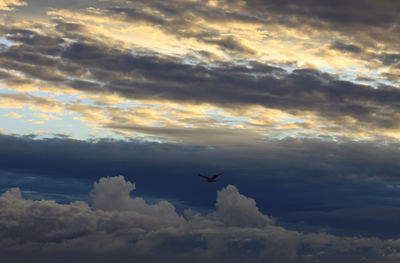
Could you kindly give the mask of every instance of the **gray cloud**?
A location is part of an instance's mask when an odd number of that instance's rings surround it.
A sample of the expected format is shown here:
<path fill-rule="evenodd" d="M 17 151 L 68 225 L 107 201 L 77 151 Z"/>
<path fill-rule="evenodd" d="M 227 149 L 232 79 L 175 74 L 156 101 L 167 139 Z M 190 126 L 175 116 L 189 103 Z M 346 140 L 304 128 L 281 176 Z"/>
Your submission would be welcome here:
<path fill-rule="evenodd" d="M 377 57 L 382 61 L 382 62 L 384 65 L 389 66 L 394 65 L 398 68 L 400 68 L 400 54 L 398 53 L 391 53 L 387 54 L 382 54 Z"/>
<path fill-rule="evenodd" d="M 138 197 L 130 197 L 129 193 L 134 187 L 122 177 L 102 178 L 95 184 L 91 195 L 94 200 L 93 207 L 84 202 L 78 202 L 62 205 L 50 200 L 32 201 L 23 198 L 18 187 L 1 194 L 0 201 L 1 253 L 8 255 L 10 261 L 15 260 L 22 255 L 30 255 L 31 262 L 53 259 L 57 262 L 67 262 L 60 258 L 67 257 L 68 261 L 83 262 L 91 258 L 99 258 L 99 262 L 105 262 L 112 259 L 116 262 L 126 262 L 126 258 L 135 258 L 135 262 L 147 262 L 161 259 L 165 262 L 185 262 L 189 260 L 195 262 L 228 260 L 232 262 L 246 261 L 251 262 L 306 262 L 312 260 L 322 260 L 326 262 L 335 262 L 340 257 L 342 262 L 396 262 L 400 248 L 398 240 L 382 240 L 375 238 L 338 237 L 322 233 L 305 234 L 273 225 L 268 217 L 260 213 L 253 199 L 244 196 L 233 186 L 228 186 L 218 192 L 216 211 L 203 216 L 192 210 L 186 210 L 183 217 L 176 213 L 172 204 L 165 200 L 151 206 Z M 114 200 L 115 207 L 110 210 L 109 203 Z M 101 208 L 105 204 L 105 211 Z"/>
<path fill-rule="evenodd" d="M 161 220 L 169 225 L 177 225 L 182 223 L 182 218 L 177 215 L 174 206 L 168 202 L 163 201 L 155 205 L 148 205 L 143 199 L 138 197 L 133 199 L 129 196 L 130 192 L 136 188 L 131 182 L 126 182 L 123 176 L 118 176 L 120 177 L 101 178 L 98 183 L 95 183 L 91 194 L 94 209 L 100 209 L 106 211 L 131 211 L 148 217 L 160 219 Z"/>
<path fill-rule="evenodd" d="M 252 11 L 258 10 L 267 13 L 271 12 L 277 14 L 296 16 L 306 21 L 317 19 L 331 23 L 333 25 L 349 25 L 347 26 L 365 24 L 363 25 L 388 26 L 393 22 L 397 20 L 398 14 L 396 11 L 399 5 L 397 1 L 390 0 L 384 1 L 378 3 L 374 1 L 365 1 L 362 3 L 358 1 L 337 1 L 333 2 L 329 1 L 324 1 L 308 0 L 301 4 L 296 1 L 290 0 L 283 1 L 269 0 L 265 1 L 253 0 L 246 1 L 246 7 Z M 371 13 L 369 10 L 374 10 L 377 12 Z"/>
<path fill-rule="evenodd" d="M 291 170 L 313 171 L 325 176 L 352 174 L 360 178 L 373 178 L 377 173 L 382 180 L 396 180 L 399 167 L 397 160 L 400 156 L 398 148 L 399 144 L 392 140 L 389 144 L 373 142 L 363 142 L 345 141 L 341 142 L 312 139 L 302 139 L 288 138 L 280 140 L 266 140 L 250 145 L 243 144 L 228 146 L 209 147 L 192 145 L 142 142 L 137 140 L 125 141 L 109 140 L 105 139 L 97 141 L 82 141 L 65 138 L 39 139 L 33 139 L 29 136 L 23 137 L 0 134 L 0 166 L 6 169 L 32 169 L 39 168 L 38 173 L 44 173 L 64 167 L 65 172 L 76 171 L 73 166 L 68 167 L 67 163 L 79 163 L 80 168 L 87 174 L 89 170 L 84 169 L 92 167 L 106 170 L 110 167 L 122 167 L 131 169 L 135 167 L 150 168 L 169 164 L 178 167 L 183 167 L 180 163 L 190 164 L 192 170 L 205 165 L 217 169 L 221 167 L 230 167 L 231 171 L 248 172 L 256 176 L 265 174 L 264 170 L 268 170 L 270 175 L 274 177 L 274 172 L 289 176 Z M 46 153 L 52 152 L 51 157 Z M 283 174 L 283 169 L 288 169 Z"/>
<path fill-rule="evenodd" d="M 289 213 L 281 217 L 280 220 L 291 221 L 293 222 L 300 221 L 305 225 L 322 227 L 327 231 L 331 231 L 334 233 L 344 235 L 349 234 L 348 229 L 351 228 L 354 234 L 362 232 L 369 232 L 369 236 L 387 237 L 386 233 L 390 233 L 398 224 L 398 220 L 400 217 L 400 208 L 391 206 L 377 207 L 371 206 L 373 207 L 366 207 L 346 209 L 338 209 L 330 211 L 321 211 L 293 213 Z M 373 227 L 377 225 L 381 226 L 379 230 Z M 363 222 L 360 222 L 361 217 Z"/>
<path fill-rule="evenodd" d="M 331 46 L 331 48 L 346 52 L 355 53 L 360 53 L 362 50 L 359 46 L 351 44 L 346 44 L 339 41 L 335 41 Z"/>
<path fill-rule="evenodd" d="M 301 3 L 291 0 L 280 1 L 272 0 L 264 1 L 260 0 L 230 1 L 221 0 L 218 6 L 209 6 L 203 1 L 188 2 L 176 1 L 167 4 L 159 1 L 108 1 L 117 2 L 132 3 L 123 8 L 112 8 L 108 10 L 121 19 L 135 22 L 142 21 L 156 25 L 166 32 L 182 37 L 193 37 L 201 41 L 207 42 L 207 36 L 211 33 L 214 37 L 218 34 L 206 28 L 196 26 L 195 22 L 201 19 L 205 21 L 218 22 L 216 23 L 233 22 L 250 23 L 260 25 L 283 25 L 289 28 L 294 28 L 309 32 L 310 27 L 319 30 L 337 32 L 341 35 L 351 38 L 361 50 L 367 47 L 376 49 L 376 39 L 380 39 L 388 49 L 398 48 L 398 16 L 399 4 L 396 0 L 374 1 L 324 1 L 308 0 Z M 144 11 L 145 6 L 157 11 L 158 15 Z M 233 48 L 232 50 L 241 51 L 240 49 Z"/>
<path fill-rule="evenodd" d="M 0 11 L 11 11 L 18 7 L 27 5 L 27 2 L 19 0 L 0 0 Z"/>
<path fill-rule="evenodd" d="M 180 37 L 193 38 L 206 43 L 216 44 L 225 51 L 250 55 L 258 53 L 244 46 L 232 36 L 220 37 L 218 31 L 210 29 L 205 26 L 199 27 L 195 22 L 200 20 L 223 24 L 231 22 L 240 23 L 248 23 L 258 25 L 268 31 L 270 26 L 283 26 L 291 30 L 295 29 L 307 35 L 311 28 L 317 32 L 329 32 L 338 39 L 332 44 L 331 48 L 345 52 L 362 60 L 372 68 L 378 68 L 387 64 L 389 60 L 393 60 L 393 56 L 389 53 L 400 48 L 398 38 L 399 32 L 399 5 L 397 1 L 390 0 L 380 1 L 322 1 L 308 0 L 301 3 L 291 0 L 279 1 L 271 0 L 263 1 L 257 0 L 235 1 L 225 1 L 216 1 L 220 4 L 216 6 L 206 5 L 204 1 L 190 2 L 177 1 L 170 6 L 158 1 L 141 2 L 141 8 L 136 8 L 138 0 L 124 8 L 112 8 L 107 11 L 125 21 L 150 23 L 169 33 Z M 145 6 L 158 11 L 151 14 L 143 12 Z M 399 80 L 395 74 L 389 80 Z M 393 66 L 399 69 L 399 62 Z M 346 44 L 349 40 L 353 44 Z M 379 46 L 376 44 L 379 38 Z"/>
<path fill-rule="evenodd" d="M 201 42 L 218 45 L 224 51 L 248 55 L 256 54 L 256 52 L 243 44 L 235 37 L 231 35 L 225 36 L 213 29 L 206 26 L 196 26 L 196 20 L 214 18 L 218 17 L 213 10 L 209 10 L 204 4 L 200 3 L 179 2 L 166 4 L 158 1 L 153 2 L 143 1 L 138 1 L 133 5 L 141 7 L 109 8 L 106 12 L 116 18 L 124 21 L 136 23 L 141 22 L 149 23 L 158 27 L 166 33 L 175 35 L 180 38 L 193 38 Z M 156 14 L 144 11 L 149 7 L 160 12 Z M 215 14 L 208 17 L 208 11 Z M 224 12 L 218 14 L 226 17 Z"/>
<path fill-rule="evenodd" d="M 215 18 L 211 21 L 222 21 L 226 20 L 269 23 L 273 22 L 288 23 L 298 20 L 322 27 L 324 23 L 335 27 L 349 25 L 347 26 L 371 25 L 383 27 L 390 26 L 392 22 L 397 22 L 398 15 L 397 10 L 399 6 L 397 1 L 393 0 L 386 0 L 378 3 L 375 1 L 365 1 L 361 3 L 357 1 L 323 1 L 309 0 L 305 1 L 301 4 L 293 0 L 278 1 L 274 0 L 260 1 L 262 0 L 229 1 L 223 0 L 219 1 L 220 5 L 216 7 L 206 6 L 204 1 L 174 1 L 170 4 L 163 3 L 162 1 L 129 1 L 132 3 L 138 3 L 145 4 L 159 11 L 167 17 L 172 17 L 181 15 L 186 12 L 209 18 Z M 135 8 L 137 16 L 145 16 L 142 10 Z M 130 3 L 126 1 L 117 1 L 111 0 L 106 2 L 121 2 Z M 370 10 L 376 10 L 372 14 Z M 296 24 L 289 24 L 295 27 Z"/>
<path fill-rule="evenodd" d="M 59 105 L 58 101 L 53 100 L 38 96 L 30 95 L 31 94 L 15 93 L 0 93 L 0 98 L 5 99 L 9 99 L 16 102 L 25 103 L 29 103 L 36 106 L 40 107 L 44 107 L 48 109 L 58 109 Z M 25 83 L 27 82 L 22 82 Z"/>
<path fill-rule="evenodd" d="M 218 196 L 216 206 L 216 215 L 218 219 L 219 219 L 227 225 L 234 226 L 244 227 L 248 226 L 255 227 L 263 227 L 274 222 L 274 221 L 267 216 L 263 215 L 258 209 L 254 200 L 239 194 L 238 189 L 231 185 L 229 185 L 225 188 L 218 192 Z"/>
<path fill-rule="evenodd" d="M 282 223 L 289 223 L 300 231 L 308 228 L 317 229 L 327 227 L 331 233 L 341 232 L 350 235 L 397 237 L 397 233 L 393 232 L 388 226 L 396 227 L 392 215 L 387 213 L 380 219 L 384 224 L 371 224 L 370 216 L 362 216 L 356 218 L 358 227 L 352 225 L 353 220 L 343 213 L 335 214 L 336 218 L 341 217 L 340 221 L 331 220 L 330 212 L 337 210 L 382 207 L 395 207 L 400 205 L 398 198 L 399 190 L 397 186 L 400 154 L 397 143 L 393 141 L 389 144 L 370 142 L 342 142 L 298 139 L 268 140 L 249 145 L 243 144 L 233 144 L 229 147 L 205 147 L 192 145 L 149 143 L 137 141 L 124 141 L 104 140 L 88 142 L 62 138 L 42 139 L 0 135 L 0 173 L 3 179 L 1 184 L 3 188 L 17 186 L 12 182 L 19 178 L 29 178 L 22 180 L 26 190 L 60 195 L 77 196 L 85 195 L 88 190 L 81 185 L 102 176 L 123 174 L 137 182 L 140 186 L 137 192 L 171 199 L 183 204 L 179 209 L 186 206 L 209 209 L 215 198 L 216 187 L 228 183 L 236 185 L 247 195 L 253 196 L 261 209 L 276 218 L 283 218 Z M 128 210 L 133 206 L 141 207 L 145 203 L 137 198 L 134 203 L 124 197 L 134 186 L 122 183 L 119 187 L 114 180 L 114 190 L 108 189 L 113 198 L 108 198 L 105 190 L 96 186 L 92 192 L 93 206 L 109 211 L 113 209 Z M 246 218 L 230 216 L 222 220 L 235 226 L 251 223 L 258 226 L 271 221 L 256 212 L 253 202 L 244 198 L 226 200 L 238 204 L 227 210 L 232 211 L 236 208 L 249 214 L 253 214 L 254 220 L 248 222 Z M 217 185 L 201 184 L 195 174 L 199 172 L 209 174 L 217 171 L 226 171 Z M 38 184 L 29 183 L 30 177 L 44 176 L 49 178 Z M 62 182 L 67 179 L 81 182 L 71 190 L 72 182 L 67 185 Z M 314 221 L 302 213 L 317 214 Z M 349 221 L 349 224 L 336 224 Z M 232 188 L 225 190 L 235 192 Z"/>
<path fill-rule="evenodd" d="M 396 113 L 399 107 L 398 103 L 400 95 L 398 89 L 390 87 L 376 89 L 371 87 L 340 80 L 331 75 L 314 70 L 299 69 L 289 73 L 280 68 L 250 61 L 245 65 L 228 65 L 222 62 L 211 67 L 183 63 L 181 59 L 143 52 L 133 55 L 130 50 L 117 49 L 92 39 L 82 42 L 77 41 L 67 44 L 61 39 L 38 35 L 29 31 L 10 29 L 7 34 L 7 38 L 22 42 L 24 45 L 14 45 L 2 51 L 0 55 L 0 64 L 3 68 L 20 71 L 29 76 L 58 84 L 62 83 L 80 91 L 92 93 L 115 93 L 128 98 L 155 99 L 202 103 L 212 103 L 225 107 L 234 107 L 238 105 L 260 105 L 270 108 L 276 108 L 295 113 L 302 110 L 312 111 L 325 118 L 335 120 L 340 123 L 343 116 L 351 116 L 364 126 L 374 127 L 397 128 L 399 123 Z M 47 46 L 32 44 L 31 38 L 46 39 L 50 42 Z M 87 74 L 91 79 L 81 78 Z"/>
<path fill-rule="evenodd" d="M 65 138 L 33 140 L 34 136 L 21 137 L 0 135 L 0 172 L 2 181 L 6 170 L 14 179 L 44 175 L 48 180 L 70 178 L 91 179 L 110 174 L 126 174 L 137 179 L 140 191 L 185 202 L 184 206 L 210 207 L 218 185 L 199 185 L 192 174 L 202 169 L 227 171 L 221 182 L 240 186 L 241 192 L 254 197 L 258 202 L 241 194 L 235 186 L 229 185 L 218 192 L 215 211 L 203 215 L 189 209 L 180 214 L 178 206 L 166 201 L 150 205 L 142 198 L 129 196 L 135 186 L 122 177 L 102 178 L 93 186 L 90 203 L 78 202 L 63 205 L 52 201 L 36 201 L 24 199 L 18 189 L 9 190 L 0 197 L 0 252 L 11 262 L 23 262 L 29 255 L 32 262 L 71 260 L 71 255 L 76 255 L 76 261 L 121 262 L 133 259 L 139 262 L 169 261 L 180 262 L 194 261 L 267 262 L 398 262 L 400 257 L 398 235 L 393 232 L 398 222 L 398 193 L 399 145 L 397 141 L 365 142 L 314 140 L 288 138 L 283 140 L 261 139 L 237 130 L 145 127 L 127 124 L 122 117 L 102 125 L 117 131 L 131 130 L 148 134 L 178 138 L 208 137 L 213 147 L 190 145 L 104 140 L 85 142 Z M 316 70 L 300 69 L 289 72 L 281 68 L 246 60 L 236 63 L 190 64 L 183 59 L 144 50 L 130 50 L 110 45 L 107 39 L 95 39 L 84 25 L 54 21 L 57 25 L 39 33 L 33 29 L 0 25 L 0 34 L 14 45 L 0 45 L 1 82 L 9 87 L 37 82 L 60 88 L 69 87 L 88 94 L 115 94 L 132 99 L 168 100 L 177 102 L 210 103 L 224 107 L 259 105 L 301 115 L 303 111 L 309 111 L 346 129 L 398 129 L 399 92 L 397 88 L 383 85 L 376 88 L 356 84 Z M 257 53 L 232 36 L 195 23 L 200 19 L 212 22 L 238 22 L 265 25 L 280 25 L 309 32 L 324 31 L 341 40 L 333 41 L 330 48 L 342 51 L 352 56 L 392 68 L 385 76 L 395 82 L 399 77 L 395 70 L 399 67 L 398 40 L 399 5 L 393 1 L 257 1 L 221 1 L 223 7 L 207 7 L 204 1 L 149 1 L 112 1 L 113 7 L 101 9 L 100 16 L 108 16 L 137 24 L 148 23 L 179 38 L 191 38 L 204 43 L 215 45 L 229 54 L 247 56 Z M 57 101 L 26 94 L 1 93 L 1 99 L 48 107 L 59 107 Z M 65 108 L 79 112 L 80 105 L 68 102 Z M 349 124 L 344 117 L 356 119 L 356 124 Z M 301 233 L 309 227 L 315 232 L 307 234 Z M 323 226 L 330 234 L 317 232 Z M 346 238 L 333 236 L 340 231 Z M 282 226 L 292 222 L 291 230 Z M 371 236 L 357 239 L 351 235 Z M 383 240 L 376 237 L 388 237 L 396 239 Z"/>

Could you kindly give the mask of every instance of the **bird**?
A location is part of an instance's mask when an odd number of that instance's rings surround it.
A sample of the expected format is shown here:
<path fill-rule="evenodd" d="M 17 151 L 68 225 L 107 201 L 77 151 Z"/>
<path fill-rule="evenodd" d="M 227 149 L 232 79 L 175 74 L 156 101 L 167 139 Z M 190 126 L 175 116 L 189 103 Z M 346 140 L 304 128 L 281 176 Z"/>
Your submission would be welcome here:
<path fill-rule="evenodd" d="M 215 175 L 211 176 L 213 177 L 204 176 L 199 173 L 198 176 L 205 178 L 207 182 L 212 183 L 210 182 L 214 182 L 217 180 L 215 180 L 218 176 L 223 174 L 225 172 L 220 172 L 222 173 L 219 173 Z"/>

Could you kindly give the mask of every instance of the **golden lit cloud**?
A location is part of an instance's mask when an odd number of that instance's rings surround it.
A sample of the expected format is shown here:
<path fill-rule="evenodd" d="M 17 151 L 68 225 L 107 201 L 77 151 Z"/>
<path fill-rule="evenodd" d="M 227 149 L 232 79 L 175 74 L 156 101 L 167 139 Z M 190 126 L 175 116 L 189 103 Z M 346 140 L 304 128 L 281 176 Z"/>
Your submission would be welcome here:
<path fill-rule="evenodd" d="M 9 204 L 9 210 L 0 212 L 0 251 L 0 256 L 12 262 L 39 262 L 54 259 L 68 258 L 73 262 L 87 262 L 100 257 L 105 262 L 131 255 L 137 262 L 209 262 L 229 261 L 227 254 L 238 262 L 364 262 L 396 262 L 400 249 L 397 238 L 400 187 L 398 181 L 400 150 L 400 62 L 399 19 L 400 1 L 238 0 L 98 0 L 67 1 L 39 0 L 0 0 L 0 191 L 0 207 Z M 204 216 L 189 207 L 206 211 L 215 190 L 220 184 L 237 184 L 256 198 L 243 196 L 231 185 L 217 192 L 216 210 Z M 102 178 L 88 195 L 82 191 L 93 178 L 122 173 L 145 187 L 137 193 L 146 197 L 130 197 L 135 185 L 121 176 Z M 225 170 L 214 186 L 202 181 L 195 173 L 211 175 Z M 78 226 L 66 217 L 65 208 L 77 217 Z M 208 225 L 195 235 L 189 225 Z M 15 187 L 20 182 L 23 189 L 4 190 L 9 186 Z M 153 204 L 161 196 L 170 200 Z M 153 220 L 155 224 L 150 232 L 145 230 Z M 46 223 L 34 230 L 35 221 Z M 24 212 L 32 204 L 33 215 Z M 78 202 L 90 196 L 92 202 Z M 292 230 L 283 229 L 283 225 L 290 225 Z"/>
<path fill-rule="evenodd" d="M 120 45 L 126 48 L 140 47 L 166 54 L 185 55 L 198 51 L 207 52 L 216 56 L 221 61 L 231 61 L 241 54 L 236 53 L 233 57 L 216 46 L 213 41 L 199 41 L 189 35 L 194 34 L 202 34 L 200 30 L 215 32 L 222 37 L 233 37 L 238 44 L 245 46 L 257 53 L 251 54 L 251 59 L 263 62 L 273 62 L 281 65 L 289 62 L 293 65 L 321 69 L 329 68 L 342 73 L 350 71 L 357 64 L 357 74 L 369 74 L 381 65 L 373 65 L 373 61 L 367 55 L 353 54 L 331 49 L 330 44 L 339 39 L 344 42 L 349 42 L 352 38 L 325 29 L 317 30 L 308 26 L 288 27 L 278 24 L 264 24 L 255 21 L 251 22 L 230 21 L 209 21 L 201 17 L 196 17 L 196 23 L 189 23 L 191 33 L 186 37 L 172 34 L 166 29 L 150 22 L 138 21 L 128 21 L 117 15 L 105 15 L 103 10 L 90 8 L 83 12 L 75 12 L 65 9 L 48 11 L 48 15 L 60 18 L 70 22 L 84 24 L 87 31 L 100 39 L 105 37 L 110 39 L 114 45 Z M 205 61 L 210 58 L 194 55 L 197 59 Z M 244 52 L 243 58 L 249 57 Z M 153 9 L 145 12 L 155 12 Z M 209 4 L 214 5 L 211 0 Z"/>
<path fill-rule="evenodd" d="M 23 115 L 13 112 L 9 112 L 11 113 L 4 114 L 2 115 L 6 117 L 18 119 L 23 117 Z"/>
<path fill-rule="evenodd" d="M 55 99 L 47 98 L 42 97 L 23 94 L 10 94 L 0 93 L 0 108 L 7 109 L 22 109 L 25 107 L 31 110 L 46 112 L 58 113 L 61 114 L 63 110 L 62 103 Z"/>
<path fill-rule="evenodd" d="M 14 9 L 19 6 L 24 6 L 28 4 L 24 1 L 18 0 L 0 0 L 0 10 L 6 11 L 10 11 Z"/>
<path fill-rule="evenodd" d="M 32 114 L 36 117 L 40 118 L 47 121 L 48 120 L 62 120 L 62 119 L 56 116 L 50 114 L 38 113 L 36 113 Z"/>
<path fill-rule="evenodd" d="M 40 121 L 31 119 L 27 121 L 29 121 L 30 122 L 37 125 L 41 125 L 44 124 L 44 121 Z"/>
<path fill-rule="evenodd" d="M 45 10 L 48 20 L 30 24 L 28 20 L 16 19 L 9 26 L 11 31 L 5 36 L 16 43 L 5 52 L 2 58 L 2 85 L 16 94 L 0 94 L 0 107 L 4 109 L 23 109 L 27 111 L 39 111 L 32 115 L 45 120 L 59 120 L 59 115 L 69 114 L 94 129 L 149 136 L 179 137 L 180 129 L 235 129 L 240 132 L 247 130 L 253 136 L 330 136 L 352 138 L 372 138 L 377 131 L 383 136 L 396 137 L 398 119 L 392 112 L 378 109 L 376 100 L 364 99 L 361 103 L 354 99 L 348 104 L 350 110 L 340 116 L 333 114 L 334 110 L 329 100 L 335 97 L 327 91 L 314 90 L 310 75 L 316 76 L 313 81 L 321 77 L 324 72 L 329 72 L 332 83 L 340 79 L 363 85 L 368 89 L 375 88 L 383 82 L 398 83 L 400 73 L 397 67 L 398 56 L 392 37 L 387 37 L 387 43 L 379 42 L 375 46 L 367 45 L 368 35 L 356 32 L 357 38 L 346 31 L 334 30 L 327 25 L 316 27 L 308 22 L 294 26 L 277 20 L 267 21 L 265 17 L 251 16 L 249 4 L 244 1 L 212 1 L 207 2 L 197 1 L 173 1 L 171 8 L 175 8 L 176 13 L 169 13 L 155 4 L 140 1 L 134 5 L 127 1 L 118 8 L 93 5 L 82 10 L 53 8 Z M 312 106 L 302 104 L 296 109 L 295 90 L 282 90 L 282 95 L 274 89 L 275 82 L 281 81 L 284 89 L 296 74 L 289 75 L 291 71 L 302 67 L 314 69 L 301 76 L 310 79 L 299 85 Z M 230 96 L 229 92 L 221 92 L 215 100 L 211 99 L 213 92 L 219 90 L 220 85 L 224 89 L 242 92 L 247 88 L 254 92 L 248 100 L 237 99 L 247 94 L 235 94 L 225 101 L 224 95 Z M 365 119 L 355 117 L 351 107 L 364 109 Z M 240 76 L 225 87 L 224 79 L 234 79 L 236 69 Z M 274 84 L 263 84 L 264 75 L 272 78 Z M 374 117 L 368 109 L 381 116 L 373 122 L 369 120 Z M 268 70 L 278 70 L 287 72 L 275 75 Z M 392 124 L 380 127 L 381 123 L 391 122 L 385 119 L 391 119 Z M 190 72 L 187 84 L 184 69 Z M 326 78 L 317 84 L 330 84 Z M 34 55 L 33 47 L 39 48 L 39 53 Z M 160 62 L 160 70 L 151 62 Z M 272 63 L 277 69 L 265 69 Z M 123 125 L 136 126 L 130 131 Z M 126 73 L 120 65 L 128 66 Z M 27 28 L 24 32 L 13 28 Z M 379 36 L 382 30 L 374 29 Z M 102 63 L 99 69 L 95 63 Z M 287 100 L 285 96 L 294 96 Z"/>

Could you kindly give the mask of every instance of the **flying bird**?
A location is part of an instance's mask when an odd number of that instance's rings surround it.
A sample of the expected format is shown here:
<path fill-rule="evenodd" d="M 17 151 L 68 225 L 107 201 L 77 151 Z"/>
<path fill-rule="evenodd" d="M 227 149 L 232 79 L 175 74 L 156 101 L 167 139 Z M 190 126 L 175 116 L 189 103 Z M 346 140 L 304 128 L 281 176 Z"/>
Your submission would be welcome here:
<path fill-rule="evenodd" d="M 211 177 L 204 176 L 199 173 L 198 176 L 205 178 L 207 182 L 212 183 L 210 182 L 214 182 L 217 180 L 215 180 L 218 176 L 223 174 L 225 172 L 221 172 L 221 173 L 214 175 Z"/>

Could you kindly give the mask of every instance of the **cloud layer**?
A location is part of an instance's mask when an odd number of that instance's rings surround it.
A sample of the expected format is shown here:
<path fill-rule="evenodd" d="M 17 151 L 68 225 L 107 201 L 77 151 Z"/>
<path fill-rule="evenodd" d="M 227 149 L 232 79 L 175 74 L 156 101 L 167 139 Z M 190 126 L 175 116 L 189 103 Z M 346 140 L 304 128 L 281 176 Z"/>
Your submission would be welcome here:
<path fill-rule="evenodd" d="M 124 0 L 126 6 L 117 8 L 89 8 L 78 14 L 68 10 L 48 11 L 55 19 L 46 25 L 38 23 L 27 28 L 17 23 L 1 25 L 0 30 L 10 45 L 4 45 L 0 52 L 0 78 L 7 89 L 19 91 L 41 91 L 60 94 L 79 94 L 78 98 L 91 99 L 96 98 L 94 102 L 52 100 L 36 95 L 0 93 L 3 108 L 11 108 L 9 101 L 37 109 L 46 104 L 53 104 L 59 115 L 74 112 L 82 117 L 74 117 L 94 127 L 112 131 L 122 136 L 153 136 L 166 140 L 211 145 L 218 141 L 208 141 L 199 134 L 213 133 L 220 134 L 226 131 L 235 138 L 222 143 L 227 144 L 244 133 L 244 128 L 248 137 L 277 136 L 281 133 L 303 136 L 331 136 L 339 138 L 357 138 L 379 140 L 383 138 L 398 138 L 399 123 L 398 104 L 399 92 L 394 82 L 383 82 L 382 76 L 394 76 L 400 55 L 389 50 L 395 49 L 397 44 L 387 41 L 390 48 L 373 51 L 366 50 L 367 44 L 336 38 L 324 43 L 324 50 L 315 50 L 320 56 L 331 61 L 340 61 L 358 56 L 377 65 L 364 65 L 368 70 L 357 72 L 353 63 L 346 63 L 341 74 L 327 73 L 317 67 L 300 67 L 295 62 L 289 71 L 283 64 L 254 55 L 252 59 L 235 53 L 253 54 L 231 34 L 223 34 L 218 26 L 213 27 L 199 26 L 205 19 L 219 23 L 226 20 L 258 25 L 259 32 L 263 30 L 262 26 L 274 24 L 287 24 L 279 18 L 293 13 L 298 20 L 307 22 L 311 28 L 320 26 L 320 30 L 337 31 L 344 35 L 351 35 L 338 17 L 346 18 L 355 28 L 364 28 L 377 18 L 371 17 L 361 8 L 358 13 L 361 23 L 355 23 L 347 11 L 328 13 L 332 5 L 325 3 L 316 9 L 313 1 L 307 1 L 307 5 L 303 8 L 289 1 L 281 7 L 273 1 L 224 2 L 220 0 L 217 5 L 204 5 L 202 1 L 176 2 L 168 7 L 160 1 L 140 2 L 136 8 Z M 215 44 L 230 54 L 227 60 L 200 45 L 198 50 L 191 49 L 176 55 L 161 50 L 147 48 L 119 39 L 121 33 L 111 33 L 110 29 L 96 31 L 89 22 L 105 26 L 104 15 L 110 15 L 128 26 L 145 24 L 173 35 L 179 39 L 196 39 L 202 43 Z M 107 101 L 106 97 L 114 97 L 114 101 L 142 103 L 143 107 L 136 105 L 126 108 Z M 388 21 L 377 24 L 377 31 L 383 30 L 396 19 L 391 15 Z M 265 10 L 264 14 L 273 14 L 271 21 L 266 21 L 254 10 Z M 168 114 L 161 115 L 154 105 L 167 109 Z M 175 111 L 177 104 L 190 109 L 186 111 Z M 333 59 L 336 53 L 343 53 L 344 58 Z M 358 3 L 351 3 L 352 12 L 359 7 Z M 347 3 L 339 3 L 338 8 L 347 8 Z M 392 10 L 383 5 L 381 12 Z M 182 14 L 186 14 L 188 18 L 180 20 Z M 310 13 L 314 13 L 314 18 L 308 19 Z M 382 72 L 380 78 L 375 71 Z M 210 111 L 217 112 L 214 117 Z M 286 119 L 294 120 L 288 124 Z"/>
<path fill-rule="evenodd" d="M 170 202 L 164 201 L 151 205 L 146 203 L 141 197 L 130 197 L 130 191 L 134 189 L 133 184 L 120 176 L 102 178 L 95 183 L 91 193 L 92 205 L 79 201 L 63 205 L 50 200 L 35 201 L 24 199 L 19 188 L 10 189 L 0 197 L 1 254 L 8 255 L 10 262 L 18 262 L 19 256 L 30 255 L 30 262 L 38 262 L 44 259 L 56 262 L 85 262 L 93 257 L 102 262 L 112 261 L 117 262 L 150 262 L 161 259 L 165 262 L 202 262 L 206 261 L 217 262 L 223 260 L 231 262 L 266 262 L 319 262 L 335 262 L 339 258 L 344 262 L 395 262 L 399 259 L 400 244 L 399 240 L 382 240 L 374 238 L 338 237 L 323 233 L 306 234 L 285 229 L 274 224 L 274 220 L 259 211 L 254 200 L 241 194 L 235 186 L 229 185 L 218 192 L 215 211 L 204 216 L 190 209 L 185 210 L 183 215 L 178 214 Z"/>
<path fill-rule="evenodd" d="M 14 9 L 15 7 L 27 5 L 28 4 L 24 1 L 16 0 L 1 0 L 0 3 L 0 11 L 10 11 Z"/>
<path fill-rule="evenodd" d="M 25 262 L 28 257 L 33 261 L 70 262 L 72 255 L 77 262 L 157 262 L 162 260 L 172 262 L 344 262 L 396 262 L 399 258 L 398 224 L 400 216 L 399 182 L 400 96 L 400 4 L 394 0 L 373 1 L 281 0 L 73 0 L 67 1 L 29 0 L 0 0 L 0 192 L 0 254 L 12 262 Z M 196 173 L 212 174 L 217 171 L 226 171 L 216 184 L 199 184 Z M 103 177 L 122 173 L 128 177 Z M 227 182 L 232 184 L 220 189 L 220 185 Z M 140 197 L 131 197 L 133 189 Z"/>
<path fill-rule="evenodd" d="M 376 236 L 398 238 L 397 232 L 391 230 L 397 226 L 399 201 L 398 174 L 400 153 L 395 142 L 388 144 L 377 144 L 373 142 L 341 142 L 288 138 L 280 140 L 264 140 L 257 145 L 222 147 L 217 148 L 172 144 L 143 142 L 138 140 L 126 141 L 104 140 L 88 142 L 75 140 L 63 137 L 50 139 L 34 139 L 30 136 L 23 137 L 0 135 L 0 172 L 3 192 L 6 188 L 21 185 L 27 190 L 45 194 L 54 199 L 53 195 L 61 195 L 61 199 L 71 200 L 81 199 L 88 192 L 89 182 L 110 174 L 125 174 L 129 180 L 135 180 L 141 187 L 136 191 L 143 195 L 151 195 L 178 201 L 177 206 L 181 209 L 180 201 L 191 207 L 202 209 L 210 209 L 214 201 L 218 185 L 199 184 L 197 172 L 208 174 L 224 170 L 226 174 L 219 179 L 219 183 L 230 183 L 238 186 L 244 194 L 253 196 L 258 202 L 261 209 L 271 215 L 282 218 L 281 222 L 296 224 L 298 229 L 317 228 L 323 227 L 331 233 L 341 232 L 350 235 Z M 385 208 L 378 218 L 374 215 L 377 207 Z M 117 203 L 121 206 L 129 206 L 129 201 L 124 199 Z M 30 178 L 43 177 L 47 178 L 36 182 Z M 108 203 L 104 200 L 101 207 L 106 208 Z M 352 210 L 361 212 L 358 218 Z M 133 185 L 123 190 L 127 192 L 132 189 Z M 65 180 L 75 187 L 67 187 Z M 109 206 L 114 207 L 114 203 L 110 201 Z M 252 206 L 250 201 L 245 206 Z"/>

